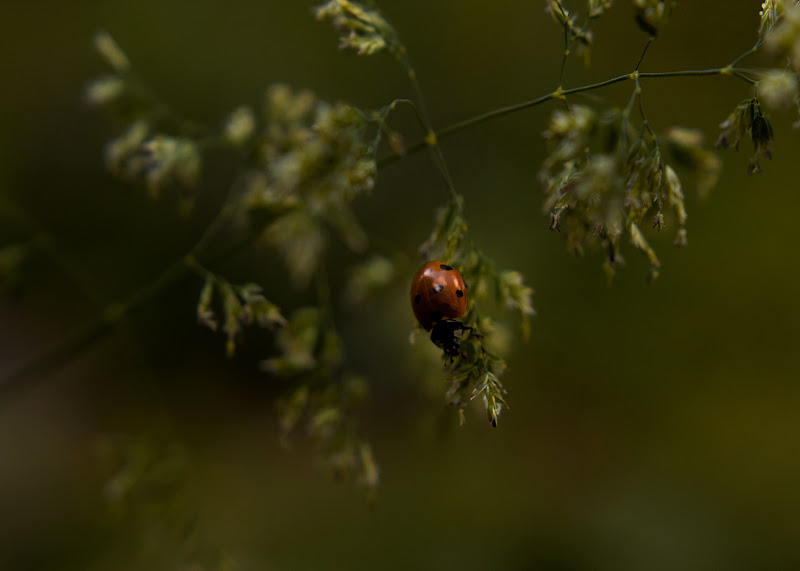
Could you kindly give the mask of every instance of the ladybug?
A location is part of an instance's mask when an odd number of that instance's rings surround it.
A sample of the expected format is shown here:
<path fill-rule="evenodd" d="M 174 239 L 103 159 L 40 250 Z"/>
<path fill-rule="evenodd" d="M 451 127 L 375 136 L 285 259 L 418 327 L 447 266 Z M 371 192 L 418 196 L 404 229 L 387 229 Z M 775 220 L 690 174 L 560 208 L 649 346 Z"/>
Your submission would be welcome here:
<path fill-rule="evenodd" d="M 460 354 L 461 339 L 465 331 L 472 331 L 471 327 L 465 326 L 455 319 L 465 314 L 467 307 L 467 290 L 461 275 L 451 266 L 439 261 L 429 261 L 421 266 L 412 280 L 410 295 L 413 312 L 422 327 L 427 331 L 431 331 L 431 341 L 443 350 L 445 355 L 452 359 Z"/>

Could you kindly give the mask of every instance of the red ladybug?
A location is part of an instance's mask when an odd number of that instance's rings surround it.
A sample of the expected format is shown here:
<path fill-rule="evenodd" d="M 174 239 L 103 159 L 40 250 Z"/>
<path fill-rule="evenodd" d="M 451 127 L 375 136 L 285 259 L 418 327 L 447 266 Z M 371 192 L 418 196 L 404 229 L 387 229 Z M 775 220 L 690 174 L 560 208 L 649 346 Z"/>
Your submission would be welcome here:
<path fill-rule="evenodd" d="M 473 329 L 464 325 L 455 319 L 465 314 L 467 307 L 467 294 L 466 287 L 460 274 L 451 266 L 439 261 L 429 261 L 419 268 L 412 282 L 410 294 L 412 309 L 421 326 L 427 331 L 431 331 L 431 341 L 443 350 L 446 355 L 452 358 L 459 355 L 462 333 Z"/>

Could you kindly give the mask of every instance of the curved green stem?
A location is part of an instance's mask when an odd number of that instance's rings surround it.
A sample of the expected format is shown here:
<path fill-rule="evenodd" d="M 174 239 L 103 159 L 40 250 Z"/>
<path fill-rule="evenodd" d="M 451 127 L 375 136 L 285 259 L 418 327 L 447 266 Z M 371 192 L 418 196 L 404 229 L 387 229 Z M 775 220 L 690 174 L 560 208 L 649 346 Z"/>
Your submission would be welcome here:
<path fill-rule="evenodd" d="M 415 71 L 403 47 L 398 53 L 398 60 L 405 69 L 417 98 L 417 103 L 414 107 L 419 120 L 426 132 L 424 139 L 422 144 L 430 148 L 437 168 L 442 176 L 450 194 L 451 198 L 455 198 L 457 194 L 449 169 L 447 165 L 436 133 L 429 118 L 423 93 Z"/>
<path fill-rule="evenodd" d="M 107 305 L 100 316 L 74 331 L 71 335 L 51 346 L 29 361 L 23 364 L 0 381 L 0 406 L 10 401 L 12 396 L 35 381 L 39 380 L 68 363 L 77 356 L 103 338 L 126 318 L 132 310 L 149 300 L 191 272 L 197 273 L 202 276 L 207 270 L 197 262 L 196 256 L 201 253 L 218 233 L 235 210 L 236 201 L 231 200 L 239 183 L 235 183 L 231 188 L 225 203 L 188 254 L 168 267 L 154 279 L 138 289 L 124 300 Z M 252 241 L 252 236 L 248 235 L 213 257 L 218 260 L 227 257 Z"/>
<path fill-rule="evenodd" d="M 466 119 L 435 132 L 435 137 L 438 141 L 467 129 L 507 115 L 531 108 L 555 99 L 562 99 L 566 96 L 599 89 L 621 82 L 635 79 L 635 74 L 629 73 L 598 82 L 568 89 L 560 89 L 533 99 L 498 108 Z M 704 76 L 733 76 L 752 84 L 758 83 L 747 75 L 755 72 L 747 69 L 733 68 L 727 67 L 702 70 L 688 70 L 665 72 L 638 72 L 638 79 L 687 77 Z M 391 154 L 378 161 L 378 168 L 383 168 L 392 164 L 405 156 L 413 154 L 429 146 L 427 142 L 423 140 L 409 146 L 403 155 Z"/>
<path fill-rule="evenodd" d="M 638 71 L 650 46 L 654 40 L 655 38 L 654 36 L 650 36 L 637 63 L 635 70 L 636 71 Z"/>
<path fill-rule="evenodd" d="M 756 52 L 760 47 L 763 39 L 759 38 L 755 45 L 749 50 L 738 57 L 726 67 L 732 68 L 736 66 L 736 64 L 746 57 Z"/>
<path fill-rule="evenodd" d="M 100 290 L 87 273 L 83 271 L 70 254 L 59 247 L 52 235 L 36 220 L 26 212 L 24 208 L 10 197 L 0 195 L 0 212 L 25 228 L 32 235 L 31 246 L 50 257 L 61 270 L 72 282 L 87 299 L 99 306 L 103 304 Z"/>
<path fill-rule="evenodd" d="M 91 347 L 119 324 L 134 307 L 149 299 L 183 275 L 185 267 L 182 261 L 172 265 L 157 278 L 138 290 L 124 301 L 110 304 L 99 317 L 83 326 L 64 339 L 56 343 L 28 362 L 24 364 L 5 377 L 0 384 L 0 406 L 9 402 L 12 396 L 30 385 L 32 381 L 40 380 L 69 362 L 85 350 Z"/>
<path fill-rule="evenodd" d="M 562 4 L 558 1 L 557 6 L 565 23 L 563 24 L 564 34 L 564 50 L 562 56 L 561 66 L 559 76 L 559 86 L 563 86 L 563 79 L 565 71 L 567 59 L 570 53 L 569 46 L 569 28 L 567 23 L 568 18 L 564 11 Z"/>

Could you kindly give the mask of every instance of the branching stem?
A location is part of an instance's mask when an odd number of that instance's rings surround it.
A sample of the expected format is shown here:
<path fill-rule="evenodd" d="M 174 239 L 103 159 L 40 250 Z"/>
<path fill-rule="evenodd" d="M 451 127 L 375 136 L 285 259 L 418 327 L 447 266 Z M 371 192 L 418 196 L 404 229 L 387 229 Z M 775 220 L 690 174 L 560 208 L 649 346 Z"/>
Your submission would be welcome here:
<path fill-rule="evenodd" d="M 652 36 L 650 36 L 637 63 L 635 70 L 636 71 L 638 71 L 643 61 L 648 49 L 654 40 L 655 38 Z"/>
<path fill-rule="evenodd" d="M 102 339 L 128 316 L 132 310 L 155 296 L 191 272 L 197 273 L 205 278 L 209 270 L 197 262 L 197 255 L 205 252 L 207 246 L 218 233 L 234 212 L 236 201 L 231 199 L 239 185 L 233 184 L 225 203 L 188 254 L 168 267 L 154 279 L 138 289 L 124 300 L 107 305 L 101 315 L 76 330 L 70 335 L 51 346 L 29 361 L 23 364 L 0 381 L 0 407 L 12 400 L 12 396 L 34 381 L 40 380 L 67 363 Z M 245 236 L 242 240 L 233 244 L 224 251 L 214 256 L 215 259 L 224 258 L 252 242 L 252 236 Z"/>
<path fill-rule="evenodd" d="M 761 47 L 762 43 L 761 37 L 750 50 L 749 50 L 738 57 L 727 66 L 728 68 L 732 68 L 736 66 L 741 60 L 750 55 L 754 53 Z"/>
<path fill-rule="evenodd" d="M 436 133 L 429 118 L 424 97 L 416 72 L 413 67 L 409 58 L 404 49 L 398 53 L 398 60 L 404 68 L 417 98 L 417 103 L 414 108 L 418 118 L 426 133 L 422 143 L 425 146 L 430 147 L 436 166 L 443 178 L 452 200 L 457 197 L 457 193 L 449 169 L 447 165 Z"/>
<path fill-rule="evenodd" d="M 561 64 L 559 78 L 559 86 L 563 86 L 563 79 L 565 71 L 567 59 L 570 52 L 569 45 L 569 28 L 567 23 L 568 19 L 560 2 L 558 2 L 557 6 L 560 11 L 565 22 L 563 26 L 564 32 L 564 49 Z"/>
<path fill-rule="evenodd" d="M 531 108 L 555 99 L 562 99 L 566 96 L 600 89 L 618 83 L 635 79 L 633 72 L 595 83 L 568 89 L 560 89 L 533 99 L 494 109 L 488 112 L 474 116 L 437 131 L 434 135 L 438 141 L 460 132 L 498 118 Z M 752 84 L 757 83 L 749 76 L 757 72 L 747 69 L 728 67 L 700 70 L 688 70 L 665 72 L 638 72 L 638 79 L 674 78 L 681 77 L 710 76 L 733 76 Z M 424 140 L 408 146 L 404 155 L 389 155 L 381 159 L 378 163 L 379 168 L 385 167 L 395 162 L 401 158 L 418 152 L 428 145 Z"/>

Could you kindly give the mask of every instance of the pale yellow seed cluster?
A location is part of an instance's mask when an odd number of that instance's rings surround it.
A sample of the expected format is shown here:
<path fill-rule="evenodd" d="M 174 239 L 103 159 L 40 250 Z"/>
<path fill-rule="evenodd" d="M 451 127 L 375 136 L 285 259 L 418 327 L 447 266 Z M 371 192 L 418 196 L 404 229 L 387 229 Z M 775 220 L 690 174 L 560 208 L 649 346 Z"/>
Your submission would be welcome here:
<path fill-rule="evenodd" d="M 371 55 L 387 49 L 392 50 L 401 50 L 401 46 L 397 43 L 394 30 L 378 11 L 367 9 L 357 3 L 346 0 L 331 0 L 316 8 L 316 17 L 321 20 L 329 18 L 340 32 L 340 48 L 354 50 L 360 55 Z"/>
<path fill-rule="evenodd" d="M 597 17 L 601 15 L 612 6 L 612 0 L 589 0 L 588 5 L 589 16 L 592 18 Z"/>
<path fill-rule="evenodd" d="M 92 105 L 104 105 L 112 102 L 120 97 L 125 90 L 126 84 L 122 79 L 116 76 L 105 76 L 92 81 L 87 87 L 85 93 L 85 97 L 87 102 Z"/>
<path fill-rule="evenodd" d="M 762 3 L 759 13 L 761 20 L 760 29 L 761 31 L 773 29 L 779 17 L 783 10 L 784 4 L 782 0 L 768 0 Z"/>
<path fill-rule="evenodd" d="M 100 32 L 94 36 L 95 49 L 116 72 L 123 74 L 129 71 L 130 67 L 130 63 L 126 55 L 111 35 L 106 32 Z"/>
<path fill-rule="evenodd" d="M 758 84 L 758 92 L 760 100 L 770 109 L 788 109 L 794 106 L 796 102 L 798 91 L 797 79 L 795 75 L 786 72 L 770 71 L 764 77 Z"/>
<path fill-rule="evenodd" d="M 255 116 L 253 111 L 250 107 L 244 106 L 240 106 L 232 112 L 225 124 L 223 129 L 226 140 L 236 146 L 242 146 L 248 141 L 255 131 Z"/>
<path fill-rule="evenodd" d="M 792 68 L 796 70 L 800 69 L 800 4 L 794 3 L 788 7 L 774 3 L 762 10 L 762 32 L 765 36 L 764 43 L 767 51 L 787 57 Z"/>

